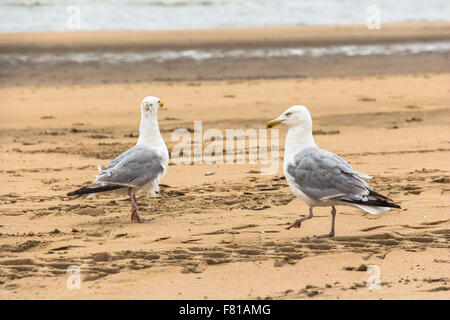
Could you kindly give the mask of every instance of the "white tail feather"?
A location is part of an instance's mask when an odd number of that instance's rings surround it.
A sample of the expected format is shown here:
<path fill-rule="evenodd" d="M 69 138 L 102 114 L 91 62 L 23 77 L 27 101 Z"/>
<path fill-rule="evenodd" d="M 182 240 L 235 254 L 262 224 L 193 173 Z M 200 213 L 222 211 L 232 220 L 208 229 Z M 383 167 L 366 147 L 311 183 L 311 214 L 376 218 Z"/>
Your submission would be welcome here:
<path fill-rule="evenodd" d="M 388 207 L 382 207 L 370 206 L 355 204 L 355 206 L 371 214 L 375 214 L 376 215 L 386 211 L 388 211 L 391 209 Z"/>

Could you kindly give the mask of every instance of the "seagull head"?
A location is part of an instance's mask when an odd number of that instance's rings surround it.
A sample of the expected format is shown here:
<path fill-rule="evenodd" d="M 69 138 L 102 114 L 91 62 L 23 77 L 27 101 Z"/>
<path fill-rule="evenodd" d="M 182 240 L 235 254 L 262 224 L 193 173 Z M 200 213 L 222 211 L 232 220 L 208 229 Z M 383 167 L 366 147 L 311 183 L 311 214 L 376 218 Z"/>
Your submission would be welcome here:
<path fill-rule="evenodd" d="M 268 122 L 266 125 L 267 128 L 272 128 L 279 124 L 283 124 L 290 128 L 293 127 L 305 127 L 309 128 L 312 127 L 312 120 L 309 112 L 307 108 L 303 106 L 296 105 L 289 108 L 285 111 L 277 118 Z"/>
<path fill-rule="evenodd" d="M 163 104 L 159 97 L 152 96 L 147 96 L 142 100 L 141 107 L 141 111 L 143 116 L 148 117 L 151 115 L 156 115 L 158 110 L 158 109 L 163 107 Z"/>

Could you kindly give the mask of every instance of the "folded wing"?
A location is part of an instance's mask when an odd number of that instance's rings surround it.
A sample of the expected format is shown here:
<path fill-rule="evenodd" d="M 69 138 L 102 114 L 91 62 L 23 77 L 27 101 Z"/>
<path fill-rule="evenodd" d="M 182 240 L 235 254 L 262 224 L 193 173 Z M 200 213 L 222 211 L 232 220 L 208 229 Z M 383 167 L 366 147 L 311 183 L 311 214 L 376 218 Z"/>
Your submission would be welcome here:
<path fill-rule="evenodd" d="M 120 155 L 107 165 L 107 169 L 102 171 L 97 177 L 95 182 L 96 184 L 113 185 L 117 185 L 131 187 L 140 187 L 157 178 L 164 171 L 162 163 L 162 157 L 154 150 L 141 146 L 137 146 Z"/>
<path fill-rule="evenodd" d="M 390 203 L 388 198 L 376 193 L 368 183 L 363 180 L 363 178 L 370 178 L 368 175 L 354 171 L 348 163 L 338 156 L 332 153 L 316 147 L 312 147 L 301 150 L 296 154 L 292 163 L 288 164 L 287 171 L 294 179 L 299 189 L 310 198 L 320 201 L 338 201 L 369 206 L 398 207 L 396 204 Z"/>
<path fill-rule="evenodd" d="M 154 150 L 143 146 L 136 146 L 121 154 L 108 164 L 106 170 L 98 170 L 101 172 L 96 177 L 94 184 L 86 186 L 71 192 L 67 195 L 82 195 L 114 190 L 126 187 L 141 187 L 159 178 L 163 171 L 162 157 Z"/>

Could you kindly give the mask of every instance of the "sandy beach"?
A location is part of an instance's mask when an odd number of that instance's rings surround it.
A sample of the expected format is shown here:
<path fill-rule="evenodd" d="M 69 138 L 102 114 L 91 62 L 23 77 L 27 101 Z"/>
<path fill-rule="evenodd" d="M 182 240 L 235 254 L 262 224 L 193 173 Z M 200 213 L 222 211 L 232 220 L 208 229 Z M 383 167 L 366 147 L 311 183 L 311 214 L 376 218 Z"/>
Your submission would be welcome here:
<path fill-rule="evenodd" d="M 100 62 L 81 63 L 53 60 L 15 64 L 2 60 L 0 64 L 1 179 L 0 194 L 0 299 L 428 299 L 449 299 L 450 254 L 449 250 L 450 166 L 450 90 L 449 51 L 386 55 L 278 57 L 208 59 L 194 62 L 185 58 L 165 62 L 135 61 L 112 65 Z M 160 198 L 140 197 L 141 216 L 156 218 L 152 222 L 141 224 L 131 223 L 129 198 L 105 195 L 89 199 L 69 199 L 65 193 L 93 181 L 98 163 L 103 165 L 135 143 L 138 132 L 140 100 L 147 95 L 160 96 L 167 109 L 159 113 L 161 131 L 170 151 L 179 142 L 170 140 L 173 130 L 179 128 L 193 129 L 195 120 L 203 120 L 203 129 L 260 128 L 291 105 L 304 104 L 311 110 L 317 145 L 344 157 L 356 170 L 374 176 L 370 182 L 377 191 L 394 199 L 403 208 L 375 216 L 347 207 L 338 207 L 335 238 L 315 239 L 313 235 L 329 232 L 330 214 L 328 207 L 315 209 L 315 218 L 294 230 L 284 230 L 286 226 L 307 213 L 308 207 L 292 194 L 283 176 L 281 149 L 279 171 L 274 175 L 260 175 L 261 164 L 222 164 L 170 165 L 162 182 Z M 91 32 L 0 35 L 0 49 L 3 54 L 20 55 L 62 54 L 76 52 L 179 50 L 273 48 L 448 41 L 450 37 L 448 23 L 387 26 L 370 34 L 361 27 L 308 27 L 176 32 Z M 72 265 L 81 267 L 81 290 L 68 290 L 66 269 Z M 368 290 L 369 266 L 378 266 L 381 278 L 380 289 Z M 280 143 L 283 148 L 286 129 L 280 128 Z"/>

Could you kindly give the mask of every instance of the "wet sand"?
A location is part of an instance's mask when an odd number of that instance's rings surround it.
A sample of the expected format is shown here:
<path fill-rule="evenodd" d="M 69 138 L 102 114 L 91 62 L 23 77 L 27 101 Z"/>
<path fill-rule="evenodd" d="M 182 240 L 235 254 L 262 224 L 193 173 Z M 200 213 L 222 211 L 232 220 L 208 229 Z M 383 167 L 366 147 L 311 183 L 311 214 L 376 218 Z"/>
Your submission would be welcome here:
<path fill-rule="evenodd" d="M 441 55 L 427 54 L 430 69 L 418 71 L 411 65 L 400 72 L 395 66 L 378 70 L 377 75 L 363 74 L 378 57 L 366 57 L 364 63 L 353 65 L 360 73 L 349 77 L 346 73 L 324 76 L 324 66 L 317 65 L 317 75 L 306 78 L 236 80 L 246 72 L 233 72 L 234 77 L 205 81 L 148 81 L 144 79 L 129 84 L 119 80 L 112 83 L 79 81 L 69 72 L 70 81 L 57 84 L 52 81 L 42 83 L 46 73 L 42 71 L 35 80 L 19 85 L 14 77 L 0 88 L 1 153 L 0 220 L 0 299 L 93 299 L 97 298 L 152 299 L 449 299 L 449 202 L 450 198 L 449 129 L 450 122 L 448 61 Z M 140 99 L 149 94 L 161 97 L 167 109 L 159 114 L 160 128 L 170 150 L 177 142 L 170 139 L 175 128 L 193 128 L 193 120 L 203 120 L 203 129 L 259 128 L 293 104 L 305 104 L 312 114 L 317 145 L 345 157 L 355 169 L 373 175 L 371 183 L 377 191 L 393 198 L 403 208 L 375 216 L 347 207 L 338 207 L 335 239 L 316 239 L 312 236 L 330 231 L 329 208 L 316 208 L 314 218 L 295 230 L 284 230 L 286 226 L 300 216 L 307 214 L 307 206 L 293 196 L 284 179 L 281 164 L 276 175 L 266 176 L 258 173 L 263 164 L 170 165 L 159 198 L 138 198 L 142 216 L 156 218 L 151 222 L 142 224 L 130 223 L 130 203 L 126 197 L 104 195 L 90 199 L 72 199 L 65 196 L 67 192 L 92 181 L 97 164 L 104 164 L 135 143 L 138 131 Z M 68 290 L 66 268 L 71 265 L 81 266 L 81 290 Z M 369 265 L 380 267 L 381 289 L 369 290 L 366 286 Z M 280 140 L 282 147 L 286 130 L 280 129 Z M 133 77 L 134 70 L 126 70 L 122 75 Z"/>
<path fill-rule="evenodd" d="M 450 42 L 450 23 L 383 25 L 381 30 L 369 30 L 364 26 L 310 26 L 267 28 L 188 31 L 152 31 L 132 32 L 128 31 L 16 34 L 0 34 L 0 86 L 114 83 L 143 83 L 151 81 L 199 81 L 233 79 L 239 80 L 381 75 L 386 74 L 413 74 L 430 72 L 437 73 L 449 71 L 448 52 L 421 52 L 413 54 L 375 55 L 365 55 L 349 56 L 341 53 L 328 56 L 259 56 L 247 57 L 243 56 L 195 60 L 182 57 L 161 62 L 157 59 L 132 60 L 128 58 L 161 51 L 177 52 L 186 51 L 216 51 L 299 48 L 326 48 L 349 45 L 358 46 Z M 101 53 L 105 54 L 104 58 L 82 62 L 78 60 Z M 108 61 L 107 57 L 116 57 L 124 54 L 129 56 L 114 62 Z M 78 55 L 75 60 L 66 59 L 69 55 Z M 39 62 L 30 62 L 30 56 Z M 3 59 L 1 54 L 10 55 Z"/>

